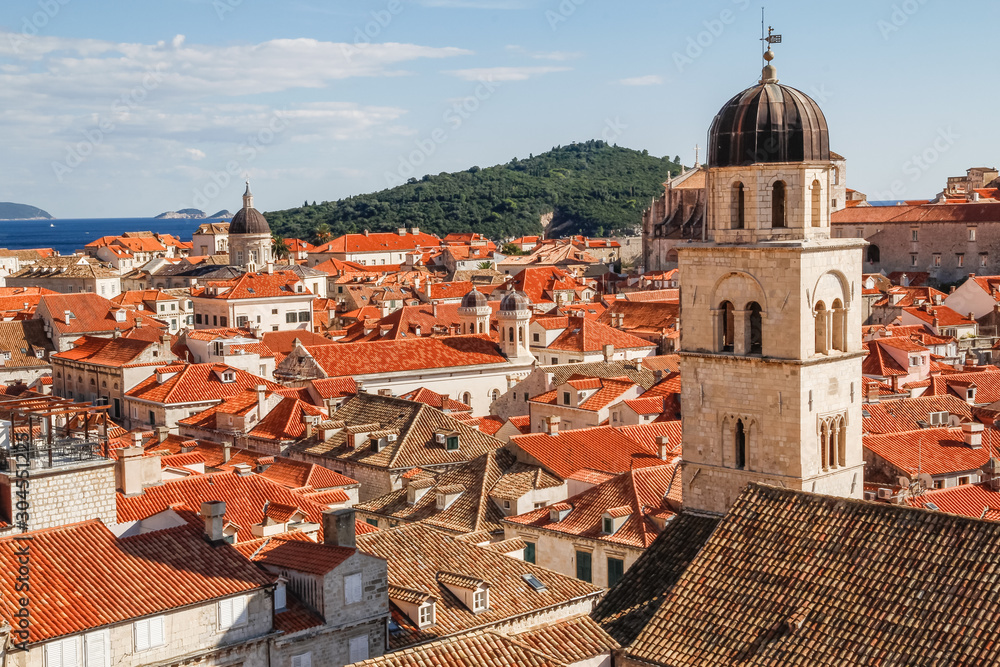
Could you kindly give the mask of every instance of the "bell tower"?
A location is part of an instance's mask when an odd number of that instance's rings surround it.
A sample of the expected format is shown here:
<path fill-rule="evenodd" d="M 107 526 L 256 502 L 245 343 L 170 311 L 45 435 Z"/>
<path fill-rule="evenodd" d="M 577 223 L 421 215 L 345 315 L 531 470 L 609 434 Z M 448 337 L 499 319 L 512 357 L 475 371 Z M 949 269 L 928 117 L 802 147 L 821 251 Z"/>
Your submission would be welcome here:
<path fill-rule="evenodd" d="M 726 512 L 747 484 L 757 482 L 845 497 L 863 497 L 863 458 L 861 438 L 861 285 L 863 240 L 830 238 L 830 194 L 834 184 L 827 125 L 820 107 L 802 92 L 779 83 L 771 49 L 767 49 L 760 82 L 730 99 L 714 118 L 709 132 L 706 224 L 702 242 L 679 244 L 679 269 L 683 277 L 681 343 L 683 434 L 683 503 L 686 509 L 717 513 Z"/>

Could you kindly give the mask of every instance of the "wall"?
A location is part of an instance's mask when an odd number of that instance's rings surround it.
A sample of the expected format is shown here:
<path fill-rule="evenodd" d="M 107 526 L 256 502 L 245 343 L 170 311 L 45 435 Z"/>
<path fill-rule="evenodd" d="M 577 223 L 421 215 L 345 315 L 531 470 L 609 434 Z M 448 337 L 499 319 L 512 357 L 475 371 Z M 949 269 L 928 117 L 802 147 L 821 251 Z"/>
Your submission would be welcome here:
<path fill-rule="evenodd" d="M 99 459 L 91 461 L 46 469 L 34 469 L 30 471 L 28 501 L 30 505 L 28 527 L 31 531 L 97 518 L 110 526 L 117 522 L 115 491 L 114 461 Z M 10 485 L 13 490 L 15 503 L 17 488 L 13 475 L 0 474 L 5 486 Z"/>
<path fill-rule="evenodd" d="M 551 531 L 533 530 L 510 524 L 504 524 L 505 539 L 519 538 L 536 544 L 536 564 L 574 578 L 576 577 L 576 550 L 592 552 L 592 583 L 597 587 L 608 588 L 608 572 L 607 561 L 608 557 L 623 559 L 626 572 L 644 550 L 640 549 L 609 544 L 602 541 L 561 534 Z"/>

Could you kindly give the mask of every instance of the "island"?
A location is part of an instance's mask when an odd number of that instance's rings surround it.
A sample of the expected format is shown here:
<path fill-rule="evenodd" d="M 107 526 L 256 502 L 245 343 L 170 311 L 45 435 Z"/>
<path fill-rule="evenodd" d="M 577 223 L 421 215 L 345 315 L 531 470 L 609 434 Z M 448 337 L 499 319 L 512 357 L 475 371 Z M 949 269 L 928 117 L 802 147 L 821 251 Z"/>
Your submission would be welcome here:
<path fill-rule="evenodd" d="M 223 210 L 209 216 L 202 210 L 191 208 L 188 208 L 175 211 L 168 211 L 155 216 L 155 219 L 210 219 L 231 218 L 232 214 L 227 210 Z"/>
<path fill-rule="evenodd" d="M 47 212 L 39 208 L 28 205 L 9 202 L 0 202 L 0 220 L 50 220 L 54 218 Z"/>

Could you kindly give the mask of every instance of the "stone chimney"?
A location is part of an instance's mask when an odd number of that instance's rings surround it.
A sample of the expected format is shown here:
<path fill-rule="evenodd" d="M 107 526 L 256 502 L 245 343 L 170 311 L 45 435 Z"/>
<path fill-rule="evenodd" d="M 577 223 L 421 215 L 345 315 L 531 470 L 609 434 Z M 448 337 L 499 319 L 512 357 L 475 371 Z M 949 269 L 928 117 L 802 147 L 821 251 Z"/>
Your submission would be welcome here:
<path fill-rule="evenodd" d="M 232 446 L 230 442 L 225 442 L 222 447 L 223 451 L 223 462 L 227 463 L 230 461 L 232 453 Z"/>
<path fill-rule="evenodd" d="M 547 425 L 547 433 L 553 436 L 557 435 L 559 431 L 559 427 L 561 420 L 559 416 L 552 415 L 548 417 L 546 421 Z"/>
<path fill-rule="evenodd" d="M 121 450 L 116 467 L 116 480 L 119 491 L 126 497 L 143 494 L 143 449 L 139 447 L 130 447 Z M 140 439 L 142 434 L 137 434 Z"/>
<path fill-rule="evenodd" d="M 873 383 L 868 385 L 866 397 L 868 403 L 880 403 L 879 393 L 879 389 L 877 385 Z"/>
<path fill-rule="evenodd" d="M 169 435 L 169 428 L 165 426 L 160 426 L 156 428 L 157 442 L 162 443 L 166 440 Z"/>
<path fill-rule="evenodd" d="M 963 439 L 966 445 L 972 449 L 980 449 L 982 446 L 982 436 L 984 425 L 978 422 L 962 423 Z"/>
<path fill-rule="evenodd" d="M 274 262 L 270 260 L 269 260 L 266 265 L 266 270 L 268 275 L 273 275 L 274 271 Z"/>
<path fill-rule="evenodd" d="M 206 501 L 201 504 L 200 513 L 204 521 L 204 534 L 206 539 L 210 542 L 216 543 L 220 542 L 224 539 L 225 511 L 226 511 L 225 502 L 216 500 L 217 501 Z"/>
<path fill-rule="evenodd" d="M 325 545 L 350 548 L 356 548 L 356 521 L 354 508 L 343 508 L 334 510 L 328 510 L 323 513 L 322 520 L 324 534 L 323 541 Z"/>
<path fill-rule="evenodd" d="M 669 444 L 669 437 L 665 436 L 657 436 L 656 441 L 658 448 L 658 457 L 662 460 L 667 460 L 667 455 Z"/>
<path fill-rule="evenodd" d="M 305 433 L 304 437 L 308 438 L 312 436 L 314 428 L 314 421 L 312 417 L 304 412 L 303 412 L 301 416 L 301 422 L 305 428 Z"/>
<path fill-rule="evenodd" d="M 257 408 L 258 412 L 257 417 L 258 421 L 263 420 L 267 413 L 266 396 L 266 385 L 260 384 L 256 385 L 257 401 Z"/>
<path fill-rule="evenodd" d="M 604 345 L 603 347 L 604 361 L 611 361 L 613 357 L 614 353 L 614 345 L 609 343 Z"/>
<path fill-rule="evenodd" d="M 73 316 L 71 311 L 69 310 L 65 310 L 64 313 L 64 323 L 69 324 Z"/>

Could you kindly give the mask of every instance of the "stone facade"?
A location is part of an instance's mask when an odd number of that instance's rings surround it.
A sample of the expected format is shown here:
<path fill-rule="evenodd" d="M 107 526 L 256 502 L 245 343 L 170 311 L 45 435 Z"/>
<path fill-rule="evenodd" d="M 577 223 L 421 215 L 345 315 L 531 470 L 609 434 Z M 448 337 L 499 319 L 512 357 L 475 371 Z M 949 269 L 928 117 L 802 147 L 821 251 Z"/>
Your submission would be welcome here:
<path fill-rule="evenodd" d="M 114 461 L 99 459 L 90 461 L 45 469 L 39 468 L 30 470 L 28 480 L 28 530 L 36 530 L 60 526 L 96 518 L 101 520 L 105 525 L 112 526 L 117 522 L 115 491 L 115 476 Z M 10 509 L 22 498 L 17 497 L 18 488 L 15 473 L 0 473 L 0 504 L 6 523 L 11 523 Z"/>
<path fill-rule="evenodd" d="M 576 577 L 576 552 L 585 552 L 591 555 L 592 584 L 601 587 L 609 587 L 608 570 L 608 559 L 613 558 L 623 561 L 623 571 L 627 570 L 641 554 L 644 550 L 598 540 L 551 531 L 534 529 L 522 525 L 504 524 L 505 539 L 519 538 L 535 545 L 535 564 L 571 577 Z"/>

